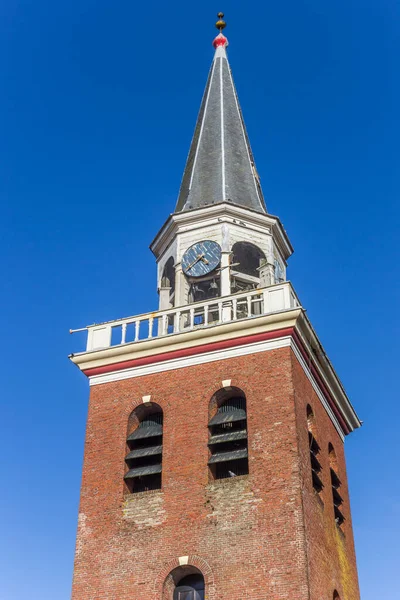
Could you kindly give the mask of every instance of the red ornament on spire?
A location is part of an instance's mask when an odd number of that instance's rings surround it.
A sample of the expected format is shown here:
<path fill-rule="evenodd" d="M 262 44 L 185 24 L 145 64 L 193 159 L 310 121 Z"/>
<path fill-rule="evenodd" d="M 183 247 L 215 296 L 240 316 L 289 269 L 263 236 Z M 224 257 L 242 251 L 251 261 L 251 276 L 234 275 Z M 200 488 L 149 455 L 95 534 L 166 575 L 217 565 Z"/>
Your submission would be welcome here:
<path fill-rule="evenodd" d="M 218 47 L 222 47 L 226 48 L 228 45 L 228 39 L 221 33 L 219 33 L 215 39 L 214 38 L 213 45 L 216 50 Z"/>

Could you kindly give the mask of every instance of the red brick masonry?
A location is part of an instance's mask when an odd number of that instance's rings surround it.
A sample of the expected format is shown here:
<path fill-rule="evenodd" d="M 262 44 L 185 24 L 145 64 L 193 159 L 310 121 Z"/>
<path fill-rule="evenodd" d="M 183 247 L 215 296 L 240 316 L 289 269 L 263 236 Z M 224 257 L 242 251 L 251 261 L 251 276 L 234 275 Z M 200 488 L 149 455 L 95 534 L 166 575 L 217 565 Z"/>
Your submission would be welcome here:
<path fill-rule="evenodd" d="M 343 444 L 330 419 L 291 349 L 283 348 L 91 387 L 87 430 L 72 600 L 171 600 L 171 589 L 165 582 L 170 571 L 179 565 L 178 557 L 185 557 L 204 574 L 207 600 L 332 600 L 335 589 L 343 600 L 359 600 L 359 596 Z M 247 400 L 250 475 L 212 482 L 207 465 L 209 402 L 226 378 L 245 392 Z M 127 423 L 130 413 L 148 395 L 163 408 L 164 416 L 162 490 L 129 495 L 124 485 Z M 324 487 L 320 496 L 312 489 L 306 411 L 307 404 L 311 404 L 315 417 Z M 328 443 L 333 443 L 337 458 L 345 522 L 340 529 L 335 525 L 330 484 Z"/>

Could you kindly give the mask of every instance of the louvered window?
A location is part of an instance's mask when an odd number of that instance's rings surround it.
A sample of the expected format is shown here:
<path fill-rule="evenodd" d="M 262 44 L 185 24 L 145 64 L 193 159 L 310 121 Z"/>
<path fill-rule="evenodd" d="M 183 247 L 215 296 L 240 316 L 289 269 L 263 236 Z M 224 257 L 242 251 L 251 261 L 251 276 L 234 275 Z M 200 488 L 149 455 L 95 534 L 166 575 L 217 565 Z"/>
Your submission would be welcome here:
<path fill-rule="evenodd" d="M 215 416 L 210 420 L 209 424 L 210 436 L 208 444 L 211 452 L 211 456 L 208 462 L 215 479 L 220 479 L 238 476 L 248 474 L 247 416 L 246 411 L 246 399 L 243 397 L 232 397 L 224 402 L 219 408 Z"/>
<path fill-rule="evenodd" d="M 338 526 L 342 525 L 345 519 L 341 509 L 343 503 L 343 499 L 340 494 L 339 489 L 341 486 L 341 482 L 339 477 L 337 473 L 337 461 L 335 452 L 332 444 L 329 444 L 330 473 L 332 494 L 334 510 L 335 521 Z"/>
<path fill-rule="evenodd" d="M 343 503 L 343 500 L 339 492 L 339 489 L 341 485 L 341 482 L 335 470 L 331 468 L 330 470 L 331 476 L 332 493 L 334 509 L 335 520 L 338 525 L 342 525 L 345 519 L 343 514 L 340 509 Z"/>
<path fill-rule="evenodd" d="M 320 476 L 322 469 L 321 465 L 318 459 L 318 456 L 320 452 L 320 448 L 318 444 L 311 431 L 309 431 L 309 437 L 310 459 L 311 463 L 312 475 L 313 486 L 315 490 L 319 493 L 323 490 L 323 484 Z"/>
<path fill-rule="evenodd" d="M 310 405 L 307 405 L 307 418 L 308 434 L 309 444 L 310 460 L 313 486 L 315 491 L 318 493 L 322 492 L 323 486 L 321 475 L 322 467 L 319 461 L 320 447 L 315 437 L 316 429 L 314 413 Z"/>
<path fill-rule="evenodd" d="M 127 438 L 127 444 L 129 451 L 125 459 L 125 461 L 129 469 L 124 478 L 128 488 L 131 493 L 135 493 L 150 490 L 161 489 L 162 455 L 163 415 L 161 411 L 144 416 L 137 427 Z"/>

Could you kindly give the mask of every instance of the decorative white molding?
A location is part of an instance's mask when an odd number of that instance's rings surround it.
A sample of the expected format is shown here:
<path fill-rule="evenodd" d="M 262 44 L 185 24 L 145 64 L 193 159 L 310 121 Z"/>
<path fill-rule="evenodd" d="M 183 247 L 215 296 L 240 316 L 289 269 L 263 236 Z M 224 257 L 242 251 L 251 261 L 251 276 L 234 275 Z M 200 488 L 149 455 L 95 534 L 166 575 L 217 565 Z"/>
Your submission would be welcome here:
<path fill-rule="evenodd" d="M 253 343 L 229 349 L 222 349 L 187 357 L 177 358 L 148 365 L 135 367 L 97 375 L 89 376 L 89 385 L 91 386 L 123 380 L 187 367 L 246 355 L 289 346 L 291 337 L 287 336 L 281 338 Z"/>
<path fill-rule="evenodd" d="M 343 442 L 345 437 L 341 427 L 329 404 L 326 399 L 314 377 L 305 361 L 294 340 L 291 338 L 291 347 L 305 374 L 309 380 L 315 392 L 316 393 L 329 416 L 337 431 Z"/>
<path fill-rule="evenodd" d="M 230 379 L 228 380 L 223 380 L 222 382 L 222 386 L 223 388 L 227 388 L 231 387 L 231 382 L 232 380 Z"/>
<path fill-rule="evenodd" d="M 183 556 L 178 558 L 179 565 L 182 566 L 188 565 L 189 557 L 190 556 Z"/>
<path fill-rule="evenodd" d="M 143 396 L 142 399 L 143 403 L 149 403 L 151 400 L 151 395 L 146 395 L 148 396 Z"/>

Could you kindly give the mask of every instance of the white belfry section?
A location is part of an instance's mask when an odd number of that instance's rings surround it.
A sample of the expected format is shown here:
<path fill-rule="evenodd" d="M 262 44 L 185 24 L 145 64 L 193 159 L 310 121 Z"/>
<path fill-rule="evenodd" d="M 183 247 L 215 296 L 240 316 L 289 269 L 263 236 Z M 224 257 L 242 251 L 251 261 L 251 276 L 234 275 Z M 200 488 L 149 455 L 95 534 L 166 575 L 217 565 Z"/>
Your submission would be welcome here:
<path fill-rule="evenodd" d="M 274 261 L 280 263 L 284 281 L 286 277 L 286 262 L 293 250 L 284 228 L 277 217 L 257 212 L 226 202 L 218 204 L 171 215 L 152 243 L 151 249 L 156 257 L 158 266 L 158 275 L 157 286 L 160 294 L 159 309 L 165 309 L 168 302 L 162 283 L 164 270 L 169 260 L 173 260 L 175 271 L 175 291 L 170 306 L 181 306 L 190 303 L 189 295 L 190 283 L 181 268 L 182 257 L 186 250 L 195 243 L 204 240 L 210 240 L 218 243 L 222 250 L 220 267 L 215 273 L 220 276 L 221 298 L 234 292 L 231 288 L 231 278 L 236 274 L 235 267 L 230 265 L 234 245 L 239 242 L 247 242 L 259 248 L 266 258 L 266 262 L 260 269 L 258 277 L 254 282 L 256 287 L 264 287 L 275 283 L 274 276 Z"/>

